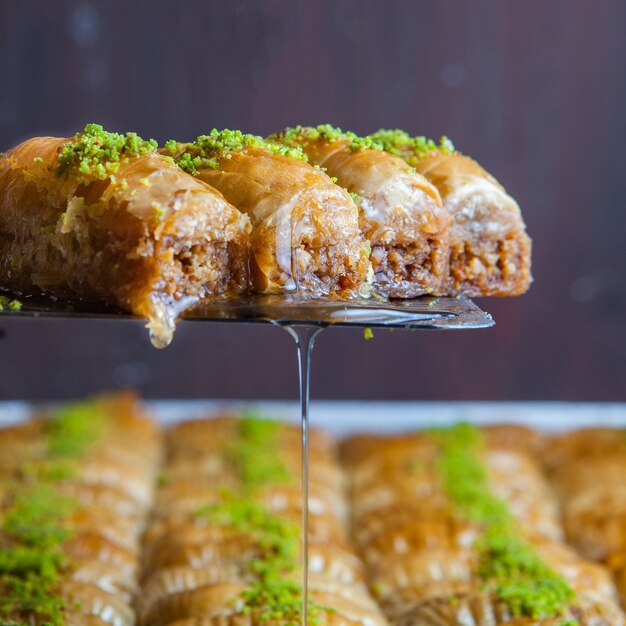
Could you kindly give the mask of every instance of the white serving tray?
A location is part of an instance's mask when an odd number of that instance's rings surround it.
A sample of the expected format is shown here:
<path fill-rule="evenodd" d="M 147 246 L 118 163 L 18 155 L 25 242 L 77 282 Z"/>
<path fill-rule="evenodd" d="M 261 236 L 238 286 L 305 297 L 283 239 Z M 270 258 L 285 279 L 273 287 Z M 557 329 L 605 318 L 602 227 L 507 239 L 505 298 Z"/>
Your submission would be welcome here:
<path fill-rule="evenodd" d="M 359 401 L 313 401 L 311 405 L 311 427 L 321 428 L 338 435 L 364 431 L 383 433 L 402 432 L 437 425 L 446 425 L 462 421 L 478 424 L 500 423 L 504 422 L 524 424 L 545 431 L 562 431 L 587 426 L 601 425 L 626 428 L 626 403 L 509 402 L 405 402 Z M 264 416 L 275 417 L 297 424 L 300 418 L 298 402 L 277 401 L 188 400 L 161 400 L 145 402 L 150 411 L 158 421 L 165 425 L 170 425 L 185 419 L 201 418 L 225 411 L 232 412 L 250 409 Z M 0 401 L 0 427 L 23 420 L 28 414 L 33 405 L 23 402 Z"/>

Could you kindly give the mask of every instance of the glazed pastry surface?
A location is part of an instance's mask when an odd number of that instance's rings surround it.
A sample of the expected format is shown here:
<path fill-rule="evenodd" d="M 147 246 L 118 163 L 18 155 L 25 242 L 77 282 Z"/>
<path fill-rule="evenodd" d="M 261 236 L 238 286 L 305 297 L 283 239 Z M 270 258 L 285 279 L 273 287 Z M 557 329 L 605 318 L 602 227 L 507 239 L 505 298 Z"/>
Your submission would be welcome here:
<path fill-rule="evenodd" d="M 300 532 L 302 505 L 300 477 L 300 428 L 251 417 L 224 417 L 181 423 L 168 434 L 166 462 L 156 500 L 155 514 L 144 538 L 143 584 L 139 610 L 140 624 L 282 624 L 299 623 L 302 606 Z M 327 436 L 313 430 L 310 442 L 309 555 L 309 623 L 336 625 L 355 624 L 386 626 L 386 621 L 367 589 L 363 565 L 351 546 L 348 535 L 348 509 L 344 491 L 346 479 L 335 458 L 335 442 Z"/>
<path fill-rule="evenodd" d="M 61 156 L 69 145 L 81 146 L 85 138 L 119 136 L 100 129 L 68 139 L 45 137 L 33 138 L 8 151 L 0 161 L 0 262 L 1 286 L 23 296 L 39 292 L 60 298 L 70 298 L 113 305 L 148 320 L 155 332 L 172 333 L 175 318 L 181 310 L 203 297 L 219 294 L 239 294 L 247 289 L 249 219 L 225 200 L 219 192 L 185 173 L 154 150 L 120 157 L 113 172 L 93 168 L 82 171 L 79 165 L 64 168 Z"/>
<path fill-rule="evenodd" d="M 317 296 L 347 297 L 367 294 L 370 277 L 370 265 L 364 239 L 359 230 L 357 207 L 345 189 L 335 184 L 324 171 L 312 167 L 301 153 L 291 156 L 293 151 L 281 150 L 258 137 L 233 131 L 214 131 L 209 135 L 200 137 L 191 144 L 170 143 L 170 150 L 179 164 L 200 179 L 218 189 L 228 200 L 250 218 L 253 228 L 250 241 L 251 253 L 252 287 L 255 291 L 263 293 L 301 292 Z"/>
<path fill-rule="evenodd" d="M 463 426 L 392 437 L 364 435 L 347 439 L 342 446 L 342 457 L 348 469 L 350 480 L 353 537 L 365 562 L 371 589 L 391 623 L 429 625 L 560 624 L 576 618 L 579 624 L 595 625 L 624 624 L 624 617 L 618 607 L 616 590 L 608 569 L 583 559 L 564 543 L 557 500 L 532 454 L 544 445 L 532 432 L 508 425 L 481 429 Z M 544 605 L 545 591 L 533 596 L 532 588 L 550 579 L 552 587 L 561 589 L 562 599 L 552 606 Z"/>
<path fill-rule="evenodd" d="M 152 503 L 153 486 L 160 457 L 160 438 L 154 424 L 148 419 L 133 394 L 120 394 L 62 406 L 51 412 L 37 414 L 23 425 L 0 431 L 0 618 L 3 624 L 101 625 L 128 626 L 135 624 L 134 600 L 137 592 L 140 557 L 140 540 Z"/>
<path fill-rule="evenodd" d="M 355 197 L 360 210 L 359 219 L 361 230 L 371 246 L 371 258 L 377 290 L 390 297 L 408 298 L 426 294 L 444 295 L 448 269 L 448 232 L 450 220 L 437 190 L 426 178 L 411 168 L 400 158 L 361 142 L 353 135 L 325 126 L 314 128 L 289 129 L 271 138 L 293 145 L 299 145 L 312 163 L 324 169 Z"/>
<path fill-rule="evenodd" d="M 411 137 L 401 130 L 389 131 L 381 130 L 371 136 L 372 140 L 379 142 L 387 151 L 404 159 L 418 172 L 425 176 L 438 190 L 451 220 L 449 236 L 449 275 L 445 290 L 450 295 L 460 294 L 471 297 L 522 295 L 531 285 L 531 243 L 518 203 L 510 196 L 499 182 L 473 159 L 456 151 L 446 137 L 438 144 L 423 137 Z"/>

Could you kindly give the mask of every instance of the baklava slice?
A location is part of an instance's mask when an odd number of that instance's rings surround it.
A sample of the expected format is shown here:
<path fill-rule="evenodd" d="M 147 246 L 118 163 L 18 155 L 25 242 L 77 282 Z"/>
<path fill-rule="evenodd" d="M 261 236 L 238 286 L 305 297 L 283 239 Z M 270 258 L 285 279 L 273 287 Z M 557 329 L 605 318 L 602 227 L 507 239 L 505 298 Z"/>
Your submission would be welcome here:
<path fill-rule="evenodd" d="M 370 277 L 370 266 L 364 239 L 359 230 L 357 208 L 346 190 L 336 185 L 326 173 L 309 165 L 301 150 L 266 141 L 259 137 L 231 130 L 212 131 L 209 135 L 200 136 L 193 143 L 183 144 L 172 141 L 166 144 L 165 153 L 173 156 L 180 167 L 219 190 L 235 206 L 249 216 L 253 227 L 251 238 L 251 269 L 253 290 L 263 293 L 297 292 L 315 296 L 347 297 L 367 294 Z"/>
<path fill-rule="evenodd" d="M 206 625 L 301 624 L 302 603 L 301 538 L 302 496 L 300 480 L 300 436 L 298 428 L 248 415 L 239 418 L 226 416 L 184 423 L 174 428 L 168 438 L 168 459 L 160 481 L 155 516 L 145 536 L 144 575 L 140 604 L 140 623 L 152 626 L 169 624 Z M 334 457 L 334 442 L 313 430 L 311 438 L 309 525 L 308 615 L 310 624 L 366 624 L 385 626 L 385 619 L 367 591 L 363 566 L 351 548 L 347 535 L 347 505 L 343 491 L 344 478 Z"/>
<path fill-rule="evenodd" d="M 146 319 L 157 343 L 166 344 L 171 338 L 175 319 L 182 310 L 202 298 L 210 295 L 241 293 L 247 288 L 249 219 L 225 200 L 219 192 L 180 170 L 171 160 L 156 153 L 156 144 L 131 133 L 124 135 L 106 132 L 93 123 L 70 139 L 46 137 L 31 138 L 0 157 L 0 287 L 24 296 L 42 292 L 51 296 L 109 304 Z"/>
<path fill-rule="evenodd" d="M 447 295 L 463 295 L 471 297 L 522 295 L 531 285 L 531 242 L 518 204 L 495 178 L 471 158 L 456 151 L 450 141 L 445 138 L 439 143 L 420 137 L 412 137 L 402 130 L 381 130 L 371 136 L 372 140 L 380 143 L 389 153 L 402 157 L 412 167 L 435 185 L 451 218 L 449 241 L 449 277 L 446 288 Z"/>
<path fill-rule="evenodd" d="M 369 243 L 376 287 L 383 294 L 391 297 L 408 298 L 426 294 L 441 294 L 448 271 L 448 232 L 450 220 L 437 190 L 426 178 L 407 165 L 403 160 L 382 150 L 379 144 L 328 125 L 289 128 L 269 138 L 302 149 L 312 163 L 324 170 L 352 194 L 359 208 L 359 221 L 363 234 Z"/>
<path fill-rule="evenodd" d="M 584 560 L 562 542 L 556 501 L 534 460 L 511 445 L 499 446 L 492 436 L 466 424 L 459 426 L 388 438 L 359 437 L 344 443 L 344 458 L 350 471 L 353 512 L 353 533 L 365 562 L 371 588 L 389 620 L 397 624 L 454 626 L 516 624 L 561 624 L 573 620 L 588 626 L 624 624 L 624 617 L 616 603 L 616 591 L 607 569 Z"/>
<path fill-rule="evenodd" d="M 7 445 L 15 458 L 13 466 L 3 465 L 0 476 L 0 622 L 10 624 L 90 625 L 132 626 L 136 623 L 133 605 L 138 583 L 140 536 L 145 528 L 159 456 L 159 439 L 154 426 L 132 395 L 122 394 L 64 405 L 37 415 L 23 426 L 22 437 L 0 435 L 0 456 L 8 455 Z"/>

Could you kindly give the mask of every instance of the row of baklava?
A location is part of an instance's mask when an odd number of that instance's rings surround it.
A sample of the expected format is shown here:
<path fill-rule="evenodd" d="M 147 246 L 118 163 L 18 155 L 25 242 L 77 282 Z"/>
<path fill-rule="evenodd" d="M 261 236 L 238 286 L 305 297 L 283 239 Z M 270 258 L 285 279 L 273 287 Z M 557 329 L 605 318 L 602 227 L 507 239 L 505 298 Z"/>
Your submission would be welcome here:
<path fill-rule="evenodd" d="M 143 140 L 133 133 L 120 136 L 92 123 L 72 138 L 35 137 L 0 155 L 0 288 L 27 295 L 36 292 L 112 304 L 149 319 L 154 326 L 169 324 L 188 304 L 212 295 L 238 295 L 250 289 L 262 293 L 293 293 L 344 298 L 369 295 L 372 286 L 383 295 L 404 298 L 425 294 L 481 296 L 522 294 L 530 285 L 530 243 L 518 204 L 491 175 L 445 140 L 437 143 L 398 131 L 382 131 L 364 138 L 327 126 L 290 128 L 267 139 L 234 131 L 213 131 L 189 143 L 169 142 L 158 152 L 156 142 Z"/>
<path fill-rule="evenodd" d="M 343 443 L 343 455 L 350 478 L 354 537 L 367 568 L 371 588 L 390 622 L 399 626 L 493 626 L 501 624 L 538 625 L 620 626 L 626 621 L 617 604 L 617 594 L 608 569 L 584 559 L 564 543 L 559 521 L 559 507 L 539 464 L 528 452 L 533 434 L 522 429 L 502 427 L 482 429 L 460 425 L 450 428 L 397 437 L 354 437 Z M 606 474 L 599 475 L 585 462 L 576 474 L 572 466 L 564 468 L 558 484 L 567 495 L 565 512 L 568 534 L 581 519 L 574 521 L 570 507 L 575 496 L 602 482 Z M 609 461 L 604 468 L 614 468 L 616 478 L 620 470 Z"/>
<path fill-rule="evenodd" d="M 163 464 L 159 434 L 130 394 L 67 405 L 0 432 L 0 624 L 119 626 L 234 626 L 299 624 L 302 609 L 301 548 L 301 434 L 298 428 L 248 415 L 185 422 L 167 432 Z M 309 573 L 308 615 L 310 624 L 381 626 L 625 626 L 609 567 L 615 573 L 619 591 L 626 595 L 624 557 L 626 553 L 624 471 L 626 464 L 626 436 L 622 430 L 594 429 L 549 437 L 513 426 L 477 428 L 464 424 L 399 436 L 354 436 L 341 443 L 341 467 L 336 442 L 318 431 L 311 432 L 308 547 Z"/>
<path fill-rule="evenodd" d="M 141 538 L 152 503 L 152 493 L 160 452 L 159 437 L 153 423 L 145 417 L 134 396 L 123 394 L 64 406 L 47 414 L 39 413 L 25 423 L 0 430 L 0 623 L 12 626 L 131 626 L 135 623 L 134 602 L 137 591 Z"/>
<path fill-rule="evenodd" d="M 614 572 L 622 603 L 626 607 L 626 429 L 588 428 L 551 438 L 549 445 L 550 454 L 543 455 L 550 479 L 559 496 L 563 513 L 563 523 L 569 542 L 586 558 L 603 563 Z"/>
<path fill-rule="evenodd" d="M 202 626 L 264 624 L 300 625 L 302 608 L 301 541 L 302 495 L 300 477 L 300 431 L 296 428 L 244 415 L 241 419 L 226 417 L 184 423 L 174 428 L 167 436 L 167 459 L 158 489 L 154 516 L 145 537 L 142 592 L 139 603 L 139 622 L 145 626 Z M 319 433 L 312 433 L 310 448 L 308 624 L 385 626 L 385 620 L 368 592 L 362 566 L 352 549 L 348 537 L 348 514 L 343 475 L 336 461 L 333 442 Z"/>

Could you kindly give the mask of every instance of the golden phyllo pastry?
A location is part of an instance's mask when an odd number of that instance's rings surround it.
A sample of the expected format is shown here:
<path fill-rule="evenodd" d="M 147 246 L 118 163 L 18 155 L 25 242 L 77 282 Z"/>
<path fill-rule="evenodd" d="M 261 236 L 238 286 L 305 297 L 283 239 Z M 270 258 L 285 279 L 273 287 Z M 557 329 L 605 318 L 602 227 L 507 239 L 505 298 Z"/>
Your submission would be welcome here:
<path fill-rule="evenodd" d="M 159 458 L 159 441 L 153 425 L 145 416 L 132 394 L 122 394 L 62 406 L 37 416 L 22 426 L 0 433 L 0 455 L 7 460 L 9 450 L 15 462 L 0 465 L 0 620 L 1 624 L 33 624 L 91 626 L 132 626 L 135 622 L 133 603 L 138 583 L 139 541 L 151 505 L 152 487 Z"/>
<path fill-rule="evenodd" d="M 391 623 L 407 625 L 476 626 L 503 624 L 577 624 L 591 626 L 624 625 L 624 617 L 616 605 L 616 592 L 607 569 L 583 560 L 560 540 L 557 504 L 538 467 L 524 452 L 510 445 L 497 446 L 497 438 L 507 439 L 501 430 L 495 438 L 493 429 L 485 435 L 478 429 L 465 425 L 399 437 L 356 437 L 345 442 L 343 456 L 350 470 L 354 536 L 365 562 L 372 590 Z"/>
<path fill-rule="evenodd" d="M 39 292 L 54 296 L 111 304 L 148 320 L 157 343 L 166 344 L 171 337 L 174 321 L 179 311 L 207 295 L 241 293 L 247 286 L 247 260 L 249 219 L 225 200 L 218 191 L 179 170 L 171 161 L 156 153 L 156 143 L 142 140 L 133 133 L 121 135 L 104 131 L 92 123 L 71 139 L 44 137 L 30 139 L 12 149 L 0 159 L 0 286 L 23 295 Z"/>
<path fill-rule="evenodd" d="M 255 291 L 263 293 L 297 292 L 318 296 L 348 296 L 367 293 L 370 269 L 365 243 L 358 226 L 358 210 L 349 194 L 342 188 L 334 184 L 328 175 L 308 164 L 302 152 L 265 141 L 260 137 L 229 130 L 213 130 L 210 134 L 198 137 L 194 143 L 167 142 L 164 153 L 171 154 L 182 168 L 219 190 L 227 199 L 250 218 L 253 228 L 250 241 L 252 286 Z"/>
<path fill-rule="evenodd" d="M 548 440 L 544 457 L 554 486 L 560 496 L 565 529 L 568 539 L 577 550 L 586 557 L 606 564 L 615 574 L 622 602 L 626 607 L 626 430 L 596 427 L 577 430 L 566 434 L 555 435 Z"/>
<path fill-rule="evenodd" d="M 225 417 L 184 423 L 174 428 L 168 438 L 168 459 L 160 481 L 155 516 L 145 536 L 144 578 L 140 603 L 140 623 L 152 626 L 171 624 L 204 625 L 300 624 L 302 605 L 300 524 L 302 513 L 300 474 L 299 429 L 248 415 L 241 418 Z M 343 476 L 335 461 L 333 442 L 315 431 L 311 438 L 311 477 L 309 509 L 309 582 L 308 612 L 309 624 L 385 626 L 386 622 L 366 589 L 363 567 L 346 540 L 347 508 L 343 493 Z"/>
<path fill-rule="evenodd" d="M 448 238 L 449 219 L 437 190 L 428 180 L 411 168 L 400 158 L 382 151 L 378 145 L 371 141 L 326 125 L 315 127 L 299 127 L 288 129 L 269 138 L 289 145 L 301 147 L 311 162 L 324 170 L 351 193 L 360 209 L 359 221 L 363 234 L 369 243 L 376 286 L 379 291 L 387 296 L 405 298 L 428 294 L 442 294 L 443 281 L 447 276 Z"/>
<path fill-rule="evenodd" d="M 472 159 L 456 151 L 446 137 L 438 144 L 423 137 L 411 137 L 402 130 L 382 130 L 370 136 L 372 140 L 381 144 L 385 150 L 406 160 L 408 164 L 434 184 L 440 193 L 451 220 L 449 239 L 449 276 L 445 290 L 448 295 L 465 295 L 470 297 L 519 295 L 527 291 L 532 280 L 530 267 L 531 259 L 531 241 L 527 234 L 519 206 L 497 180 Z"/>

